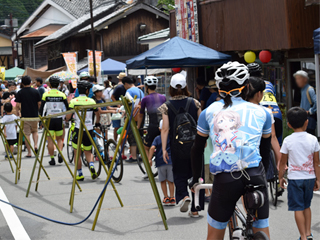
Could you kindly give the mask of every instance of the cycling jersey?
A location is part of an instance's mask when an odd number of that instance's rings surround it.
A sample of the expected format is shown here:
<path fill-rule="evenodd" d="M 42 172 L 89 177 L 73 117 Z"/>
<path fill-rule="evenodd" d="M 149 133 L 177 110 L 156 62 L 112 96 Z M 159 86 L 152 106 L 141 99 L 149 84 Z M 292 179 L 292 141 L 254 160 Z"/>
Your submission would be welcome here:
<path fill-rule="evenodd" d="M 80 96 L 75 98 L 70 101 L 69 107 L 73 109 L 74 108 L 77 106 L 90 105 L 94 105 L 97 103 L 91 98 L 90 98 L 83 94 L 80 94 Z M 85 120 L 85 124 L 88 130 L 93 130 L 93 112 L 97 112 L 97 108 L 90 108 L 92 109 L 87 109 L 86 114 Z M 75 128 L 79 129 L 80 127 L 80 121 L 77 114 L 75 114 Z M 85 132 L 85 129 L 84 130 Z"/>
<path fill-rule="evenodd" d="M 56 114 L 63 112 L 63 110 L 64 106 L 67 110 L 68 108 L 68 102 L 65 94 L 56 89 L 52 89 L 49 91 L 44 93 L 42 97 L 42 100 L 40 109 L 40 113 L 42 116 L 46 116 Z M 61 116 L 57 118 L 62 118 L 62 116 Z"/>
<path fill-rule="evenodd" d="M 158 93 L 153 93 L 144 97 L 141 102 L 141 107 L 140 112 L 141 114 L 145 114 L 145 109 L 147 109 L 147 112 L 149 116 L 149 125 L 152 126 L 157 127 L 157 129 L 159 125 L 159 121 L 161 120 L 161 114 L 159 110 L 158 112 L 158 109 L 162 104 L 166 102 L 166 97 Z M 150 144 L 152 143 L 153 139 L 152 139 Z"/>
<path fill-rule="evenodd" d="M 221 100 L 212 104 L 200 114 L 197 130 L 202 133 L 210 136 L 213 142 L 214 150 L 210 158 L 210 171 L 215 175 L 222 172 L 231 172 L 240 171 L 246 168 L 251 168 L 258 167 L 261 160 L 261 157 L 259 151 L 259 146 L 262 135 L 271 133 L 271 116 L 267 110 L 259 106 L 245 101 L 241 98 L 232 97 L 232 105 L 226 109 L 223 108 L 224 104 L 224 100 Z"/>

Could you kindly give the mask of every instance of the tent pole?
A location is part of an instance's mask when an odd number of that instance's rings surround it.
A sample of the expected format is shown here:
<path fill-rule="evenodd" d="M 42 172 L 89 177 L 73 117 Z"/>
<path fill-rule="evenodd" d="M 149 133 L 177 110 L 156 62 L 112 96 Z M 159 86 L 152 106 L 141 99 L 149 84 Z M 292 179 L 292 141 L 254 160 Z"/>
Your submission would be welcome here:
<path fill-rule="evenodd" d="M 320 89 L 320 75 L 319 67 L 320 69 L 319 62 L 319 54 L 315 54 L 315 67 L 316 83 L 316 90 L 319 91 Z M 320 137 L 320 94 L 317 94 L 317 113 L 318 121 L 317 121 L 318 137 Z"/>

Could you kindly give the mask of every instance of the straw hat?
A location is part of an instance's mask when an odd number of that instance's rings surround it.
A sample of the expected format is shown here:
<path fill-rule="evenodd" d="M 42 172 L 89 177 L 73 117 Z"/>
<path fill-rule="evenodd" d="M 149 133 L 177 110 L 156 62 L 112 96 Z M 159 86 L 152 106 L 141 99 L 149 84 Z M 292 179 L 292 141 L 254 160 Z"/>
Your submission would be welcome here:
<path fill-rule="evenodd" d="M 125 77 L 126 77 L 126 73 L 122 72 L 116 77 L 121 80 L 122 79 Z"/>

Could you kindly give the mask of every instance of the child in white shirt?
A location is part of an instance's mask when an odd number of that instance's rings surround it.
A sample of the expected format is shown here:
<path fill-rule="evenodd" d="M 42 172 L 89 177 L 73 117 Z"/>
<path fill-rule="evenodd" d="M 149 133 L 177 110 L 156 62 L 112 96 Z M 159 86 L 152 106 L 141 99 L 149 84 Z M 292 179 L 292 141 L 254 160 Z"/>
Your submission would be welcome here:
<path fill-rule="evenodd" d="M 279 173 L 280 184 L 282 188 L 286 188 L 285 185 L 286 181 L 284 177 L 287 161 L 288 163 L 288 203 L 289 211 L 294 211 L 296 223 L 300 233 L 300 240 L 312 240 L 313 236 L 311 232 L 311 211 L 310 206 L 313 195 L 313 191 L 319 190 L 320 184 L 320 172 L 319 151 L 320 149 L 318 141 L 316 137 L 306 132 L 308 124 L 308 114 L 303 108 L 295 107 L 289 110 L 287 114 L 288 126 L 294 130 L 294 133 L 285 138 L 281 150 L 282 154 Z"/>

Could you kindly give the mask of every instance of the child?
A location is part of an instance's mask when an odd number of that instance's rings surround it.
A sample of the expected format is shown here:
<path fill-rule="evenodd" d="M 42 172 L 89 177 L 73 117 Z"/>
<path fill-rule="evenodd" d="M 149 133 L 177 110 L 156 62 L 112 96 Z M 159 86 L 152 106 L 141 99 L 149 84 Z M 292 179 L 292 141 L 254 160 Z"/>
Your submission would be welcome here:
<path fill-rule="evenodd" d="M 308 124 L 308 115 L 306 111 L 298 107 L 294 107 L 289 110 L 287 114 L 288 126 L 295 131 L 294 133 L 285 138 L 281 149 L 282 154 L 279 173 L 280 184 L 282 188 L 285 188 L 286 179 L 285 181 L 284 176 L 287 160 L 289 165 L 288 172 L 288 203 L 289 211 L 294 211 L 296 223 L 300 233 L 300 240 L 312 240 L 313 236 L 311 232 L 311 211 L 310 206 L 313 195 L 313 191 L 319 190 L 320 182 L 319 184 L 320 177 L 319 152 L 320 148 L 316 137 L 306 132 Z"/>
<path fill-rule="evenodd" d="M 13 154 L 14 148 L 14 146 L 17 142 L 17 127 L 16 123 L 12 123 L 4 126 L 4 135 L 7 140 L 8 143 L 11 151 Z M 9 102 L 4 105 L 4 110 L 6 113 L 6 114 L 2 119 L 1 121 L 2 123 L 11 122 L 17 119 L 18 119 L 18 117 L 12 113 L 13 107 L 11 103 Z M 6 158 L 8 157 L 6 154 Z M 9 157 L 12 158 L 12 156 Z"/>
<path fill-rule="evenodd" d="M 168 137 L 167 150 L 169 156 L 169 160 L 166 162 L 164 162 L 163 157 L 162 149 L 161 136 L 157 136 L 154 140 L 149 151 L 149 162 L 152 167 L 152 158 L 155 152 L 155 160 L 156 166 L 158 169 L 158 176 L 159 180 L 161 183 L 161 188 L 163 192 L 164 196 L 163 205 L 175 205 L 176 202 L 174 196 L 174 181 L 172 169 L 171 152 L 169 139 Z M 162 125 L 162 119 L 159 124 L 159 129 L 161 133 Z M 167 182 L 169 187 L 170 196 L 168 196 L 167 186 Z"/>

